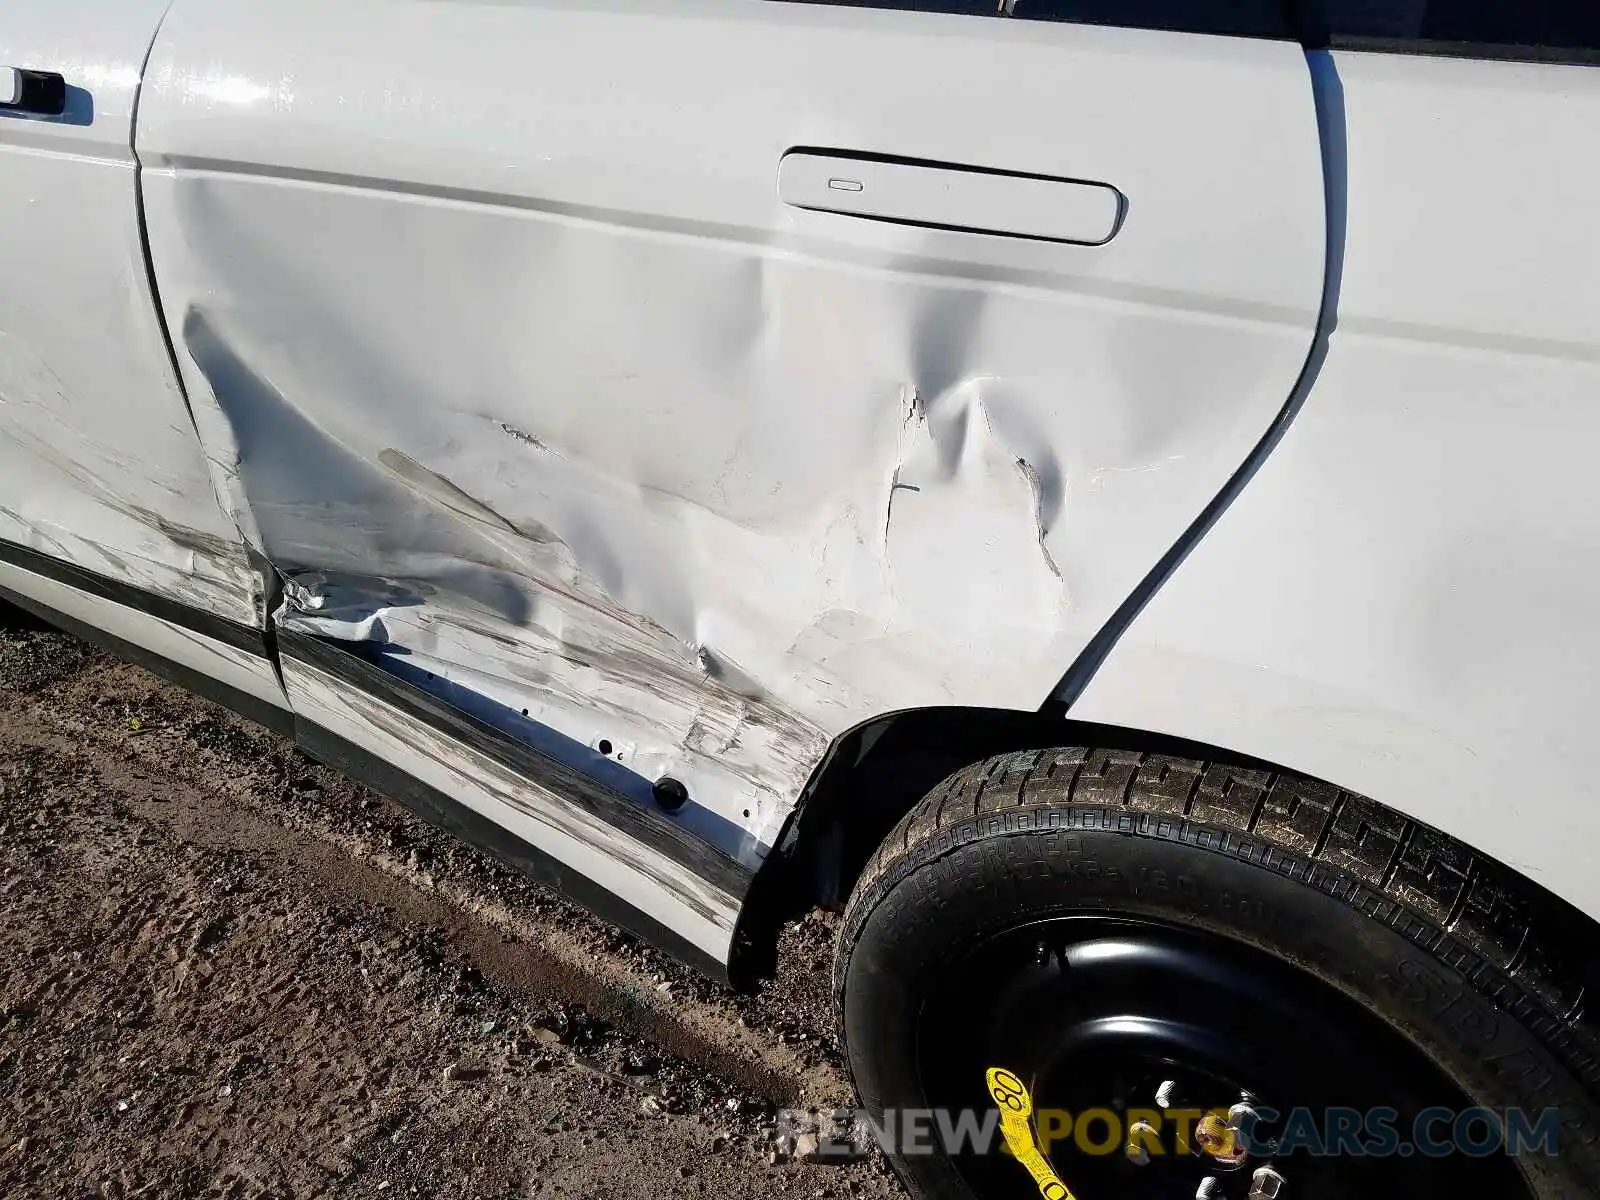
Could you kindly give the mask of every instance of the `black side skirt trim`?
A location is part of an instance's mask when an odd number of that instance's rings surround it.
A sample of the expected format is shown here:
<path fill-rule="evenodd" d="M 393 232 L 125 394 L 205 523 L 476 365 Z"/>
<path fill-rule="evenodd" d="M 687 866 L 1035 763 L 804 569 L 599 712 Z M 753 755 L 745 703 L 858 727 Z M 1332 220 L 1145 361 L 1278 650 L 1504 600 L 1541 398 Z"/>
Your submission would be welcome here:
<path fill-rule="evenodd" d="M 0 585 L 0 597 L 40 619 L 118 656 L 207 699 L 214 701 L 265 727 L 285 736 L 294 736 L 294 721 L 291 713 L 284 709 L 61 612 L 50 606 Z M 150 613 L 148 604 L 130 604 L 117 600 L 131 608 Z M 254 652 L 265 658 L 265 648 L 258 639 Z M 142 600 L 147 594 L 128 588 Z M 74 587 L 79 586 L 68 580 L 60 580 Z M 110 599 L 97 589 L 94 594 Z M 9 554 L 0 556 L 12 561 Z"/>
<path fill-rule="evenodd" d="M 304 718 L 295 719 L 295 740 L 307 754 L 397 801 L 434 826 L 489 853 L 601 918 L 630 932 L 722 984 L 729 984 L 727 965 L 593 881 L 442 792 L 419 781 L 401 769 Z"/>
<path fill-rule="evenodd" d="M 645 807 L 590 776 L 516 739 L 332 642 L 280 628 L 276 640 L 281 659 L 301 661 L 343 681 L 353 689 L 421 723 L 516 774 L 551 791 L 640 842 L 655 849 L 711 885 L 740 901 L 747 893 L 755 873 L 673 821 L 670 816 L 653 807 Z"/>
<path fill-rule="evenodd" d="M 433 825 L 488 852 L 608 922 L 625 929 L 718 982 L 729 984 L 728 965 L 593 881 L 442 792 L 309 720 L 0 585 L 0 599 L 296 742 L 309 755 L 387 795 Z M 624 796 L 523 744 L 331 643 L 293 633 L 278 632 L 280 652 L 318 668 L 569 799 L 658 850 L 740 902 L 748 892 L 754 873 L 674 824 L 664 814 L 638 806 Z M 0 540 L 0 560 L 89 594 L 159 619 L 272 661 L 265 634 Z"/>
<path fill-rule="evenodd" d="M 269 657 L 263 631 L 95 573 L 73 564 L 8 541 L 0 540 L 0 561 L 71 587 L 77 590 L 180 626 L 209 639 L 262 658 Z M 63 623 L 54 616 L 42 617 L 54 624 Z M 98 640 L 74 629 L 74 633 L 93 641 Z M 15 601 L 31 611 L 30 602 Z"/>

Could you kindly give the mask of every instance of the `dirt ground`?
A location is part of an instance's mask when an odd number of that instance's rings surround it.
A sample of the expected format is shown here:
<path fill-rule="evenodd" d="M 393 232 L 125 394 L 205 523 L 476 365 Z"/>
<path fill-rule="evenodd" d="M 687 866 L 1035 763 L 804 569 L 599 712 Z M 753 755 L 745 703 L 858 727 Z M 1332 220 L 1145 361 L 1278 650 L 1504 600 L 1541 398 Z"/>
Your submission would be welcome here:
<path fill-rule="evenodd" d="M 838 1166 L 770 1159 L 774 1108 L 844 1103 L 849 1095 L 827 1005 L 832 919 L 814 915 L 785 931 L 779 978 L 751 997 L 726 993 L 303 756 L 285 741 L 147 674 L 0 607 L 0 1196 L 125 1198 L 138 1196 L 897 1197 L 903 1194 L 876 1158 Z"/>

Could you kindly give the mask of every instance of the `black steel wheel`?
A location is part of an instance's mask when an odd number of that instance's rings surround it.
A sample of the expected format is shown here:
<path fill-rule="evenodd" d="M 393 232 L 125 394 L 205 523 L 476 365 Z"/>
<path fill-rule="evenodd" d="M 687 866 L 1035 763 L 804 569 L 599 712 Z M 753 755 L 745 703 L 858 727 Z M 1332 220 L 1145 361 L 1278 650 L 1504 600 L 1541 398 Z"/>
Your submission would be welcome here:
<path fill-rule="evenodd" d="M 860 879 L 845 917 L 835 981 L 841 1027 L 856 1085 L 913 1196 L 928 1197 L 1166 1198 L 1545 1197 L 1600 1194 L 1594 1068 L 1588 1030 L 1518 978 L 1480 952 L 1471 956 L 1422 912 L 1309 855 L 1297 855 L 1273 835 L 1271 799 L 1326 797 L 1330 822 L 1342 797 L 1309 781 L 1224 768 L 1253 796 L 1241 829 L 1194 819 L 1194 797 L 1212 767 L 1136 755 L 1107 797 L 1108 755 L 1075 749 L 1006 756 L 962 771 L 939 787 L 893 831 Z M 1021 1157 L 999 1150 L 1022 1126 L 1000 1120 L 1008 1106 L 1029 1112 Z"/>
<path fill-rule="evenodd" d="M 1224 937 L 1148 920 L 1079 915 L 1030 922 L 980 940 L 945 964 L 918 1020 L 918 1072 L 929 1108 L 992 1108 L 985 1076 L 991 1065 L 1015 1074 L 1031 1096 L 1036 1134 L 1056 1174 L 1083 1198 L 1116 1195 L 1131 1200 L 1194 1196 L 1205 1178 L 1216 1176 L 1215 1195 L 1245 1197 L 1256 1169 L 1270 1164 L 1296 1200 L 1336 1200 L 1341 1196 L 1475 1194 L 1509 1197 L 1527 1194 L 1509 1158 L 1498 1157 L 1338 1154 L 1287 1127 L 1292 1112 L 1350 1113 L 1346 1149 L 1371 1150 L 1390 1128 L 1397 1138 L 1429 1109 L 1465 1112 L 1472 1104 L 1436 1066 L 1372 1013 L 1306 973 Z M 959 1172 L 978 1195 L 1026 1195 L 1031 1181 L 1015 1162 L 994 1153 L 952 1156 Z M 1204 1136 L 1238 1107 L 1237 1129 L 1207 1150 Z M 1127 1131 L 1143 1110 L 1149 1130 L 1129 1157 Z M 1090 1118 L 1087 1131 L 1073 1131 L 1067 1115 Z M 949 1031 L 972 1032 L 952 1046 Z M 1054 1126 L 1038 1114 L 1063 1114 Z"/>

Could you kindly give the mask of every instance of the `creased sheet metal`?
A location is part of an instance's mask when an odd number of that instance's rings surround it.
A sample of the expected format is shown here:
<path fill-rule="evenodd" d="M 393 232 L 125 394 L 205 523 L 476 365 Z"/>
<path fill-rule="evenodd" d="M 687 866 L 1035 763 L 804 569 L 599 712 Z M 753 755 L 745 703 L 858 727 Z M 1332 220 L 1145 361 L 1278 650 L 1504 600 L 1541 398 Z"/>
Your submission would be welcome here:
<path fill-rule="evenodd" d="M 700 1 L 677 9 L 579 6 L 238 4 L 224 18 L 179 0 L 156 54 L 141 138 L 152 254 L 210 458 L 237 524 L 287 577 L 285 626 L 371 645 L 638 764 L 688 779 L 696 801 L 763 844 L 774 835 L 830 739 L 868 718 L 928 704 L 1037 708 L 1073 657 L 1229 476 L 1279 410 L 1306 356 L 1320 293 L 1323 242 L 1317 126 L 1299 48 L 1249 43 L 1197 51 L 1186 41 L 1041 24 L 1023 39 L 997 25 L 863 11 Z M 794 211 L 777 199 L 773 171 L 790 145 L 891 146 L 919 157 L 1113 181 L 1130 198 L 1126 226 L 1107 247 L 1034 245 Z M 1136 47 L 1187 106 L 1102 112 L 1095 97 L 1123 86 Z M 815 86 L 818 61 L 853 81 L 849 96 Z M 428 78 L 392 70 L 425 37 Z M 315 20 L 315 42 L 274 31 Z"/>

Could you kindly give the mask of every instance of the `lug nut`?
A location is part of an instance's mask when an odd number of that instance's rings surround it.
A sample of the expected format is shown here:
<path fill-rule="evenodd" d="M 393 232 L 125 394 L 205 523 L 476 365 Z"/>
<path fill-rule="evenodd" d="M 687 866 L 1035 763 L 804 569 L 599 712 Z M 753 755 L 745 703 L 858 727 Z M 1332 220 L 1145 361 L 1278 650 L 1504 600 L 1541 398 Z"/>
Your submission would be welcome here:
<path fill-rule="evenodd" d="M 1176 1081 L 1169 1080 L 1161 1082 L 1155 1094 L 1155 1101 L 1158 1107 L 1165 1109 L 1169 1108 L 1175 1094 L 1177 1086 Z"/>
<path fill-rule="evenodd" d="M 1217 1177 L 1212 1176 L 1202 1180 L 1197 1188 L 1195 1195 L 1195 1200 L 1214 1200 L 1221 1195 L 1221 1180 Z"/>
<path fill-rule="evenodd" d="M 1228 1129 L 1236 1135 L 1247 1133 L 1253 1128 L 1258 1118 L 1258 1113 L 1248 1101 L 1235 1104 L 1228 1110 L 1227 1125 Z"/>
<path fill-rule="evenodd" d="M 1252 1176 L 1248 1200 L 1275 1200 L 1282 1195 L 1285 1185 L 1285 1178 L 1271 1166 L 1258 1167 Z"/>
<path fill-rule="evenodd" d="M 1129 1127 L 1126 1145 L 1126 1155 L 1129 1161 L 1138 1166 L 1147 1166 L 1151 1158 L 1147 1144 L 1147 1140 L 1158 1136 L 1154 1127 L 1147 1121 L 1141 1119 L 1135 1122 Z"/>
<path fill-rule="evenodd" d="M 1241 1166 L 1248 1160 L 1251 1144 L 1251 1137 L 1259 1120 L 1259 1113 L 1248 1103 L 1241 1102 L 1229 1108 L 1225 1124 L 1226 1135 L 1218 1149 L 1206 1148 L 1215 1158 L 1233 1167 Z"/>

